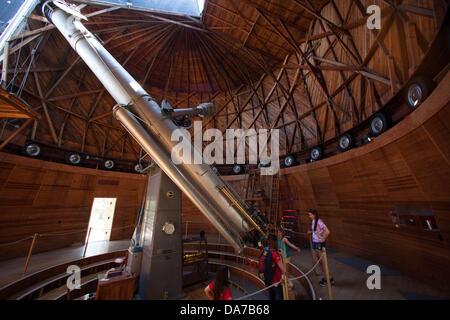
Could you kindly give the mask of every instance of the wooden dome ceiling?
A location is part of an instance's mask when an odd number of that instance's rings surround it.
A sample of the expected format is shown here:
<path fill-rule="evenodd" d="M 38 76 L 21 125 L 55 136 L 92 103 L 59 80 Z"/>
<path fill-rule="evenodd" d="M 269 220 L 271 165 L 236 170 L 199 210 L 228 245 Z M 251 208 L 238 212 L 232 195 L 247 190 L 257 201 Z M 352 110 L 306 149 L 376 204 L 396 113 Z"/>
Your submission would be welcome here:
<path fill-rule="evenodd" d="M 280 128 L 281 154 L 303 150 L 333 137 L 355 126 L 375 112 L 406 83 L 426 53 L 445 15 L 446 1 L 384 0 L 369 1 L 363 0 L 241 0 L 207 0 L 201 18 L 178 14 L 134 10 L 118 7 L 93 6 L 76 0 L 89 20 L 84 25 L 102 40 L 106 48 L 144 87 L 158 101 L 165 98 L 176 107 L 192 107 L 201 102 L 214 101 L 217 111 L 215 117 L 206 121 L 208 127 L 213 126 L 222 130 L 229 128 Z M 44 117 L 28 128 L 27 137 L 69 150 L 132 160 L 137 159 L 140 148 L 111 115 L 111 108 L 115 103 L 92 73 L 54 27 L 45 22 L 39 7 L 29 16 L 25 32 L 9 40 L 8 77 L 8 91 L 21 93 L 22 97 Z M 381 7 L 382 30 L 369 30 L 366 26 L 367 15 L 365 8 L 372 3 Z"/>

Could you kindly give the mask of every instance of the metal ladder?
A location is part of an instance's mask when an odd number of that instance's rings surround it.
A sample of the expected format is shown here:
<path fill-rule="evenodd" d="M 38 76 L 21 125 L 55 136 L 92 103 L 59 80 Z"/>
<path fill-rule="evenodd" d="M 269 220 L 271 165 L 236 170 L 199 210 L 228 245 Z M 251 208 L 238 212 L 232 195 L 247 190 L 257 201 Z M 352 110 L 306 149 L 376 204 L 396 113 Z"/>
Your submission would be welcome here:
<path fill-rule="evenodd" d="M 268 218 L 269 219 L 269 223 L 276 227 L 278 223 L 278 219 L 280 195 L 280 181 L 279 173 L 276 173 L 278 174 L 272 176 L 270 187 L 270 202 L 269 206 L 270 210 Z"/>

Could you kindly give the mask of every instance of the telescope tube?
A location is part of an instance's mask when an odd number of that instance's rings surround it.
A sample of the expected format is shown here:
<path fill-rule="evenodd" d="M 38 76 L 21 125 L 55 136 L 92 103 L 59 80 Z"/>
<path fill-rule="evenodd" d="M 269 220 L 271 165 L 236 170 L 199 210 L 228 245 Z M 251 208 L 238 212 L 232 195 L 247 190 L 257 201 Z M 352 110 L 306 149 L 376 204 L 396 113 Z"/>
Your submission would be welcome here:
<path fill-rule="evenodd" d="M 178 141 L 171 141 L 172 132 L 179 128 L 152 98 L 83 25 L 78 14 L 72 14 L 73 8 L 64 9 L 64 5 L 59 2 L 57 6 L 48 0 L 43 6 L 43 11 L 48 20 L 52 22 L 101 82 L 117 103 L 112 115 L 119 121 L 156 163 L 188 197 L 218 231 L 234 248 L 236 252 L 241 252 L 244 247 L 244 240 L 251 233 L 255 231 L 266 237 L 265 224 L 261 219 L 254 220 L 248 206 L 229 188 L 212 167 L 206 164 L 174 164 L 171 158 L 171 151 Z M 191 154 L 200 152 L 191 143 Z"/>

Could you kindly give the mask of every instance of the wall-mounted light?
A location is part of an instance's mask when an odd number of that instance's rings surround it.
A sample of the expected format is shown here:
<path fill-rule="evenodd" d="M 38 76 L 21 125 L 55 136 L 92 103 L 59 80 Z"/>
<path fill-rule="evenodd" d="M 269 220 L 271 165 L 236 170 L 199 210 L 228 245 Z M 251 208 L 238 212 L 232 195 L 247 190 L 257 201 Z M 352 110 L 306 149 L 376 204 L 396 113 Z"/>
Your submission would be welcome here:
<path fill-rule="evenodd" d="M 424 77 L 416 77 L 411 80 L 406 89 L 406 103 L 410 108 L 415 109 L 427 98 L 431 91 L 433 86 L 433 82 L 429 79 Z"/>
<path fill-rule="evenodd" d="M 142 165 L 139 163 L 135 165 L 134 166 L 133 168 L 134 172 L 138 173 L 142 173 L 143 169 L 144 169 Z"/>
<path fill-rule="evenodd" d="M 39 156 L 41 152 L 41 148 L 39 144 L 30 142 L 31 143 L 26 143 L 24 147 L 25 154 L 31 157 L 37 157 Z"/>
<path fill-rule="evenodd" d="M 105 169 L 112 170 L 114 168 L 115 164 L 116 163 L 112 160 L 108 159 L 103 162 L 103 166 Z"/>
<path fill-rule="evenodd" d="M 381 112 L 377 113 L 371 118 L 370 123 L 370 135 L 374 137 L 379 135 L 389 129 L 390 124 L 390 120 L 388 116 L 385 114 Z"/>
<path fill-rule="evenodd" d="M 285 166 L 286 167 L 290 167 L 294 165 L 295 163 L 295 157 L 291 155 L 289 155 L 285 157 L 283 162 Z"/>
<path fill-rule="evenodd" d="M 354 144 L 354 139 L 352 135 L 348 133 L 345 134 L 339 137 L 338 142 L 338 146 L 341 151 L 346 151 L 352 148 Z"/>
<path fill-rule="evenodd" d="M 236 174 L 237 175 L 242 173 L 243 171 L 243 167 L 240 165 L 237 164 L 233 166 L 232 170 L 233 174 Z"/>
<path fill-rule="evenodd" d="M 315 146 L 317 147 L 312 148 L 310 152 L 310 157 L 311 161 L 317 161 L 323 158 L 324 155 L 323 150 L 320 146 Z"/>
<path fill-rule="evenodd" d="M 81 155 L 77 153 L 68 153 L 66 156 L 66 162 L 73 165 L 79 165 L 81 163 L 82 159 Z"/>

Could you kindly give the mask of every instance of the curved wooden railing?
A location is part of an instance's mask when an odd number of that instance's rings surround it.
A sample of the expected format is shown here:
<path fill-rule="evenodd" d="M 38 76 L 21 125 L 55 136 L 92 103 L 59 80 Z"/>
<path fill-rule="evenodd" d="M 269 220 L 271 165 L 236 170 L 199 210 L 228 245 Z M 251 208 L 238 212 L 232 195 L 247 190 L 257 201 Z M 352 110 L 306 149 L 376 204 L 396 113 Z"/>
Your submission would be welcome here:
<path fill-rule="evenodd" d="M 264 288 L 264 282 L 257 276 L 258 261 L 260 254 L 260 250 L 253 248 L 245 248 L 242 254 L 236 254 L 231 246 L 224 244 L 210 243 L 208 246 L 208 251 L 209 263 L 226 265 L 233 270 L 232 271 L 246 279 L 251 281 L 260 288 Z M 295 280 L 295 283 L 302 287 L 306 293 L 308 299 L 316 300 L 316 296 L 314 288 L 310 280 L 301 268 L 292 263 L 288 265 L 290 277 L 295 277 L 304 276 L 299 280 Z M 198 248 L 197 244 L 189 243 L 185 245 L 185 252 L 195 252 Z M 296 299 L 305 299 L 303 292 L 299 291 L 295 292 Z"/>
<path fill-rule="evenodd" d="M 51 299 L 58 300 L 75 299 L 96 291 L 98 278 L 94 276 L 103 271 L 105 271 L 115 266 L 114 260 L 125 256 L 127 250 L 121 250 L 113 252 L 89 257 L 68 262 L 35 272 L 0 288 L 0 300 L 25 300 L 38 299 L 52 291 L 64 287 L 70 274 L 66 273 L 67 269 L 70 265 L 77 265 L 81 270 L 81 276 L 82 280 L 81 288 L 68 293 L 68 291 L 55 292 L 51 295 Z M 219 265 L 226 265 L 236 275 L 251 282 L 261 289 L 265 287 L 264 282 L 259 278 L 257 273 L 260 250 L 253 248 L 245 248 L 243 254 L 236 254 L 230 245 L 224 244 L 210 243 L 208 246 L 208 259 L 209 271 L 214 272 Z M 297 290 L 294 293 L 296 299 L 305 299 L 305 291 L 307 299 L 316 300 L 315 291 L 308 277 L 306 276 L 299 280 L 295 280 Z M 297 266 L 291 263 L 288 265 L 289 271 L 291 277 L 298 277 L 306 274 Z M 198 244 L 194 243 L 184 243 L 185 252 L 195 252 L 198 248 Z"/>
<path fill-rule="evenodd" d="M 68 262 L 35 272 L 0 288 L 0 300 L 11 299 L 16 299 L 20 300 L 25 299 L 35 299 L 41 296 L 47 292 L 59 287 L 65 284 L 69 275 L 66 273 L 67 269 L 70 265 L 77 265 L 81 270 L 81 276 L 83 277 L 87 275 L 110 269 L 114 266 L 114 259 L 125 256 L 126 250 L 122 250 L 114 252 L 102 254 Z"/>

